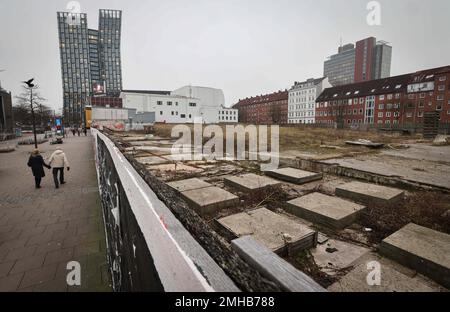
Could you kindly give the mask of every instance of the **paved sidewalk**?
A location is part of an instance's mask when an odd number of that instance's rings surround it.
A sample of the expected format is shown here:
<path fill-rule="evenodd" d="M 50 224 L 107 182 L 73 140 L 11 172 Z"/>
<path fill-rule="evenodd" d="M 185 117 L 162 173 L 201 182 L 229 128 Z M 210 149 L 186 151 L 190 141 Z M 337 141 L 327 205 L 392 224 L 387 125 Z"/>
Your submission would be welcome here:
<path fill-rule="evenodd" d="M 0 291 L 111 291 L 106 257 L 105 236 L 95 169 L 92 137 L 75 137 L 69 136 L 61 146 L 66 153 L 72 169 L 64 172 L 67 183 L 55 190 L 51 170 L 45 169 L 46 175 L 41 184 L 42 189 L 35 189 L 33 176 L 27 165 L 29 153 L 35 146 L 19 146 L 13 153 L 0 153 Z M 66 277 L 69 272 L 66 268 L 68 261 L 78 261 L 81 266 L 81 286 L 67 286 Z M 58 146 L 45 143 L 38 146 L 42 154 L 46 159 Z"/>

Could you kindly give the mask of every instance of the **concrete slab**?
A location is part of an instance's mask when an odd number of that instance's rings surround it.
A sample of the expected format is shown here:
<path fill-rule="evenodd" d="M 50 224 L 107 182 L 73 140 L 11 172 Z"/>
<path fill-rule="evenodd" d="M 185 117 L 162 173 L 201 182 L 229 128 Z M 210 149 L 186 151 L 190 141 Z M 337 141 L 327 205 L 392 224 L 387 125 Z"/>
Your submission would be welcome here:
<path fill-rule="evenodd" d="M 232 241 L 231 246 L 247 263 L 258 271 L 264 276 L 270 280 L 274 281 L 281 286 L 283 290 L 293 292 L 323 292 L 327 291 L 311 278 L 302 272 L 298 270 L 286 261 L 258 242 L 251 236 L 243 236 Z"/>
<path fill-rule="evenodd" d="M 167 183 L 168 185 L 177 190 L 180 192 L 184 192 L 185 191 L 199 189 L 213 186 L 213 185 L 197 178 L 192 178 L 190 179 L 175 181 Z"/>
<path fill-rule="evenodd" d="M 316 263 L 321 269 L 324 273 L 325 272 L 330 275 L 334 275 L 340 270 L 349 267 L 356 260 L 362 256 L 370 251 L 369 249 L 364 247 L 346 242 L 333 239 L 329 239 L 326 243 L 317 245 L 315 249 L 311 249 L 311 253 Z"/>
<path fill-rule="evenodd" d="M 278 179 L 296 184 L 304 184 L 309 182 L 318 180 L 322 179 L 322 173 L 316 173 L 297 169 L 287 167 L 289 168 L 283 168 L 275 170 L 269 171 L 264 172 L 265 174 Z"/>
<path fill-rule="evenodd" d="M 335 192 L 337 196 L 347 198 L 359 202 L 367 204 L 370 203 L 387 204 L 391 204 L 400 201 L 404 195 L 404 191 L 399 189 L 384 186 L 353 181 L 342 185 L 337 186 Z"/>
<path fill-rule="evenodd" d="M 357 259 L 352 265 L 353 269 L 338 281 L 330 286 L 327 290 L 334 292 L 434 292 L 443 291 L 444 289 L 434 282 L 419 274 L 415 274 L 408 269 L 395 262 L 374 253 L 370 252 Z M 367 280 L 368 275 L 373 269 L 372 265 L 374 261 L 380 264 L 381 274 L 380 285 L 368 285 Z"/>
<path fill-rule="evenodd" d="M 410 223 L 390 236 L 384 239 L 380 245 L 380 253 L 433 279 L 444 286 L 450 289 L 450 235 L 414 224 Z"/>
<path fill-rule="evenodd" d="M 276 253 L 282 253 L 286 251 L 288 247 L 293 251 L 311 248 L 316 245 L 317 237 L 317 232 L 303 224 L 299 221 L 280 214 L 275 213 L 265 208 L 260 208 L 255 210 L 236 214 L 217 220 L 218 224 L 235 237 L 250 235 L 260 243 Z"/>
<path fill-rule="evenodd" d="M 239 197 L 227 191 L 215 186 L 205 187 L 206 188 L 194 189 L 188 190 L 181 193 L 186 200 L 193 206 L 200 215 L 211 215 L 224 208 L 239 204 Z"/>
<path fill-rule="evenodd" d="M 171 161 L 167 159 L 161 157 L 155 156 L 150 156 L 146 157 L 136 157 L 135 159 L 139 162 L 145 165 L 152 165 L 159 164 L 170 163 Z"/>
<path fill-rule="evenodd" d="M 251 174 L 246 174 L 238 176 L 232 176 L 224 178 L 224 183 L 241 191 L 245 192 L 249 192 L 256 191 L 269 187 L 274 186 L 278 186 L 282 184 L 281 182 L 264 176 L 260 176 L 255 174 L 249 173 Z"/>
<path fill-rule="evenodd" d="M 152 170 L 154 170 L 166 172 L 173 171 L 180 172 L 184 172 L 199 173 L 204 171 L 203 169 L 185 165 L 182 163 L 177 163 L 175 164 L 165 164 L 148 166 L 147 169 Z"/>
<path fill-rule="evenodd" d="M 289 211 L 294 214 L 309 221 L 337 229 L 341 229 L 353 223 L 356 219 L 360 211 L 366 207 L 346 200 L 344 200 L 339 198 L 318 193 L 312 193 L 287 202 Z"/>
<path fill-rule="evenodd" d="M 403 267 L 397 263 L 381 256 L 375 253 L 370 252 L 357 259 L 352 265 L 352 269 L 344 276 L 328 288 L 329 291 L 336 292 L 407 292 L 422 291 L 426 292 L 439 291 L 439 285 L 431 281 L 420 275 L 409 273 L 407 268 Z M 380 285 L 369 285 L 367 280 L 371 271 L 373 271 L 373 264 L 380 264 L 381 274 Z"/>
<path fill-rule="evenodd" d="M 372 155 L 363 155 L 356 158 L 340 158 L 321 161 L 327 164 L 336 164 L 345 169 L 342 170 L 354 169 L 362 172 L 362 177 L 365 172 L 370 173 L 407 181 L 445 189 L 450 189 L 450 165 L 447 163 L 440 163 L 424 160 L 418 160 L 399 157 Z M 357 174 L 361 177 L 361 172 Z"/>

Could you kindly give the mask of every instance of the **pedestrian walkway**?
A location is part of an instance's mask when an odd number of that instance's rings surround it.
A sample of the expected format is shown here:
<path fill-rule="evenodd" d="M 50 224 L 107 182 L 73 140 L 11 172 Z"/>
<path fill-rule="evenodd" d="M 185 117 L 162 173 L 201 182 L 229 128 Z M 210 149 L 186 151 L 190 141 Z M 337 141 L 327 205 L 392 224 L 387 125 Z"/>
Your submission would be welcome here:
<path fill-rule="evenodd" d="M 66 184 L 55 190 L 50 170 L 45 169 L 46 175 L 41 184 L 42 189 L 35 189 L 33 176 L 27 165 L 28 157 L 34 146 L 20 146 L 12 153 L 0 153 L 0 291 L 110 291 L 110 281 L 106 254 L 105 235 L 95 168 L 92 137 L 71 137 L 64 139 L 64 144 L 60 145 L 40 144 L 39 149 L 46 160 L 57 147 L 61 147 L 67 155 L 71 167 L 69 172 L 65 171 Z M 67 264 L 71 261 L 79 261 L 81 268 L 81 286 L 67 286 Z"/>

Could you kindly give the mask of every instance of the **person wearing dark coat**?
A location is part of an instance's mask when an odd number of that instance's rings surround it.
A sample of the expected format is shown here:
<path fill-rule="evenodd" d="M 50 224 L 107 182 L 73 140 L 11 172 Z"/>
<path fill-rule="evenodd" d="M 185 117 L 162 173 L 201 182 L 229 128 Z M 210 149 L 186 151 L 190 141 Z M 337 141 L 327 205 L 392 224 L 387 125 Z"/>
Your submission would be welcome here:
<path fill-rule="evenodd" d="M 30 156 L 28 162 L 28 166 L 31 167 L 33 175 L 35 179 L 35 186 L 36 188 L 40 188 L 41 179 L 46 176 L 45 175 L 44 166 L 49 169 L 51 168 L 50 166 L 45 163 L 43 158 L 40 154 L 39 150 L 35 149 Z"/>

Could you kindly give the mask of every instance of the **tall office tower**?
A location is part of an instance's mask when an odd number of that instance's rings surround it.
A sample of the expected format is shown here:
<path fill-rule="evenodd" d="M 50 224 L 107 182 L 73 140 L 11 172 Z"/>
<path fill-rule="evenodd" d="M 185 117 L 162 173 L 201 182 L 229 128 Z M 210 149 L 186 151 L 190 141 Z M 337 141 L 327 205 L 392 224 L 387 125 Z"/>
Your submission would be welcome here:
<path fill-rule="evenodd" d="M 99 50 L 101 77 L 105 82 L 106 92 L 107 96 L 119 96 L 122 89 L 121 60 L 121 54 L 120 50 L 121 42 L 121 11 L 111 10 L 100 10 L 99 19 Z"/>
<path fill-rule="evenodd" d="M 374 66 L 373 63 L 374 57 L 373 59 L 374 48 L 376 44 L 376 40 L 374 37 L 370 37 L 356 42 L 355 55 L 355 66 L 354 83 L 359 82 L 368 81 L 372 80 L 373 75 L 372 72 Z"/>
<path fill-rule="evenodd" d="M 370 37 L 356 42 L 356 47 L 352 44 L 348 44 L 339 48 L 338 53 L 329 57 L 324 63 L 324 76 L 328 77 L 330 83 L 334 86 L 338 86 L 353 83 L 367 81 L 389 77 L 391 63 L 392 47 L 383 41 L 377 42 L 375 37 Z"/>
<path fill-rule="evenodd" d="M 328 78 L 330 84 L 335 86 L 353 83 L 354 79 L 355 63 L 355 49 L 353 44 L 348 44 L 338 48 L 338 54 L 332 55 L 325 61 L 324 66 L 324 76 Z"/>
<path fill-rule="evenodd" d="M 89 55 L 89 61 L 91 76 L 91 82 L 94 94 L 103 92 L 104 88 L 100 73 L 99 49 L 98 30 L 88 29 L 88 33 Z"/>
<path fill-rule="evenodd" d="M 91 79 L 89 61 L 89 50 L 87 38 L 88 34 L 87 21 L 87 16 L 83 13 L 78 14 L 63 12 L 58 12 L 57 15 L 59 34 L 61 66 L 63 91 L 63 110 L 66 124 L 81 123 L 85 104 L 87 103 L 91 92 Z"/>
<path fill-rule="evenodd" d="M 373 72 L 375 79 L 379 79 L 386 78 L 390 77 L 391 66 L 392 52 L 392 47 L 387 44 L 387 42 L 379 41 L 375 47 L 374 60 L 374 67 Z"/>
<path fill-rule="evenodd" d="M 88 29 L 87 17 L 86 13 L 75 13 L 61 12 L 57 13 L 60 47 L 61 68 L 63 85 L 63 110 L 66 124 L 84 124 L 84 107 L 90 104 L 90 97 L 100 95 L 118 97 L 122 88 L 121 62 L 120 57 L 121 23 L 121 11 L 101 9 L 99 13 L 99 30 Z"/>

